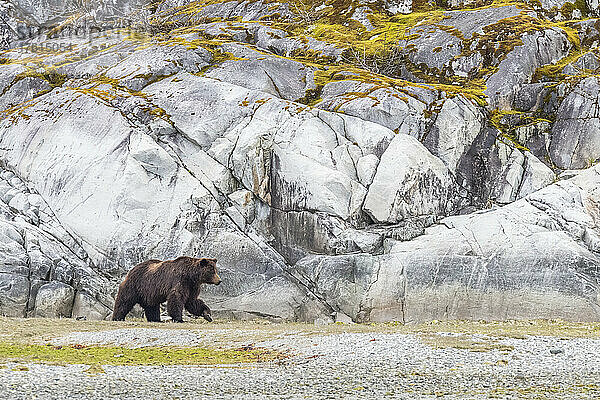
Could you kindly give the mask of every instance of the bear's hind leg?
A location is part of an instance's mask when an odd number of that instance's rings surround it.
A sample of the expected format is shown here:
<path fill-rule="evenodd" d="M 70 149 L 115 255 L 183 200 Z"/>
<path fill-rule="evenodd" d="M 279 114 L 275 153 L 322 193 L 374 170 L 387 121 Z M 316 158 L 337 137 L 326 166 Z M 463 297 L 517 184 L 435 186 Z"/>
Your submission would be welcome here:
<path fill-rule="evenodd" d="M 148 306 L 144 307 L 144 311 L 148 322 L 161 322 L 160 315 L 160 305 L 155 305 L 157 306 Z"/>

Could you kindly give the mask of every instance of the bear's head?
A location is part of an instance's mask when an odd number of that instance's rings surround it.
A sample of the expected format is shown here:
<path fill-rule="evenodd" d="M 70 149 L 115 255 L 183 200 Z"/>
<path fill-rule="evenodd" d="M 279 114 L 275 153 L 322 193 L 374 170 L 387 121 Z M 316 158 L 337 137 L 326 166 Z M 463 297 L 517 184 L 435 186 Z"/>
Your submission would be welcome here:
<path fill-rule="evenodd" d="M 222 281 L 218 274 L 216 265 L 218 260 L 216 259 L 201 258 L 203 259 L 199 259 L 199 267 L 201 270 L 201 274 L 200 279 L 202 283 L 206 283 L 210 284 L 219 285 Z"/>

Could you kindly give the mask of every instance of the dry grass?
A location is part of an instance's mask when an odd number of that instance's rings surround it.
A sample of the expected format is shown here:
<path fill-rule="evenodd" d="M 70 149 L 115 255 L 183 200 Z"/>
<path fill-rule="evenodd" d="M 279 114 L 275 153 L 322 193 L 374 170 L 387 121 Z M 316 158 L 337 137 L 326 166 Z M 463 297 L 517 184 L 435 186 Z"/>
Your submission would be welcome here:
<path fill-rule="evenodd" d="M 452 348 L 464 350 L 468 350 L 472 352 L 485 352 L 495 350 L 506 352 L 514 351 L 514 346 L 499 343 L 497 339 L 485 338 L 474 338 L 469 335 L 462 334 L 449 336 L 450 335 L 428 334 L 422 334 L 420 337 L 423 342 L 428 345 L 435 348 Z"/>
<path fill-rule="evenodd" d="M 548 336 L 566 338 L 600 338 L 600 323 L 572 323 L 559 320 L 511 321 L 502 322 L 446 321 L 434 321 L 429 323 L 419 324 L 380 323 L 376 324 L 340 324 L 318 325 L 302 323 L 273 323 L 266 321 L 218 321 L 214 323 L 207 323 L 200 319 L 181 324 L 165 323 L 149 323 L 138 320 L 128 320 L 124 322 L 100 321 L 79 321 L 71 319 L 24 319 L 0 317 L 0 343 L 45 344 L 50 340 L 74 332 L 88 332 L 130 328 L 150 328 L 170 330 L 198 330 L 224 337 L 235 337 L 236 342 L 258 341 L 285 335 L 325 335 L 343 333 L 370 333 L 434 334 L 442 332 L 487 335 L 491 337 L 523 338 L 529 336 Z"/>

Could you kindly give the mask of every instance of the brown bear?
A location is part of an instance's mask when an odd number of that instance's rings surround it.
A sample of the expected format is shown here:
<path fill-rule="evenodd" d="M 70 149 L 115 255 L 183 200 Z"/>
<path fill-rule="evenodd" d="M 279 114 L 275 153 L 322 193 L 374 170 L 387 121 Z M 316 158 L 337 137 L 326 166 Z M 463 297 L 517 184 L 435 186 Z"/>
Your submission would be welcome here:
<path fill-rule="evenodd" d="M 149 322 L 160 322 L 160 304 L 166 301 L 168 314 L 174 322 L 183 322 L 182 317 L 183 307 L 193 315 L 201 316 L 211 323 L 212 320 L 209 307 L 198 297 L 201 283 L 220 285 L 221 281 L 216 268 L 217 259 L 180 257 L 171 261 L 150 260 L 140 263 L 130 270 L 125 279 L 120 285 L 116 299 L 112 319 L 115 321 L 124 320 L 135 304 L 139 304 L 144 309 L 146 317 Z"/>

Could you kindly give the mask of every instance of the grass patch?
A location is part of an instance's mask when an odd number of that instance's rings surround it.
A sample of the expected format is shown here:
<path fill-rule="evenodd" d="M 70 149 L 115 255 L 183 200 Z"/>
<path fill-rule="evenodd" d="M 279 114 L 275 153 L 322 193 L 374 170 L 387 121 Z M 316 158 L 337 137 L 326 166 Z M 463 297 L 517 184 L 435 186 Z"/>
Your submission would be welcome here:
<path fill-rule="evenodd" d="M 96 365 L 92 365 L 87 369 L 85 371 L 87 374 L 92 375 L 102 374 L 106 372 L 105 371 L 102 367 L 101 365 L 97 364 Z"/>
<path fill-rule="evenodd" d="M 472 352 L 486 352 L 496 350 L 507 352 L 514 350 L 513 346 L 501 344 L 496 339 L 484 339 L 486 340 L 474 339 L 466 335 L 448 335 L 430 334 L 420 335 L 421 340 L 426 344 L 438 349 L 441 348 L 454 348 L 464 350 L 468 350 Z"/>
<path fill-rule="evenodd" d="M 508 146 L 516 148 L 522 151 L 531 151 L 524 144 L 520 143 L 515 133 L 515 129 L 521 126 L 525 126 L 525 124 L 520 124 L 516 126 L 512 126 L 511 125 L 503 122 L 503 117 L 509 115 L 527 115 L 524 113 L 512 110 L 508 111 L 500 110 L 496 108 L 490 112 L 489 121 L 490 124 L 498 129 L 502 134 L 497 138 Z M 531 119 L 530 117 L 525 119 Z"/>
<path fill-rule="evenodd" d="M 567 65 L 576 62 L 581 57 L 590 52 L 589 50 L 577 49 L 573 49 L 568 56 L 564 57 L 553 64 L 548 64 L 537 68 L 532 79 L 533 82 L 550 81 L 560 81 L 565 79 L 568 76 L 562 72 Z M 579 75 L 583 77 L 594 72 L 592 71 L 581 70 Z"/>
<path fill-rule="evenodd" d="M 598 384 L 590 382 L 591 383 L 582 383 L 569 386 L 561 385 L 556 385 L 548 386 L 544 385 L 521 387 L 499 387 L 493 388 L 488 391 L 478 391 L 470 392 L 469 395 L 484 395 L 488 398 L 524 398 L 547 399 L 559 395 L 555 398 L 564 398 L 568 395 L 577 395 L 577 398 L 584 398 L 588 399 L 597 398 L 600 387 Z"/>
<path fill-rule="evenodd" d="M 79 345 L 61 346 L 23 344 L 0 343 L 0 361 L 16 361 L 40 363 L 65 364 L 82 364 L 94 366 L 105 365 L 129 366 L 134 365 L 207 365 L 248 363 L 272 361 L 284 358 L 283 354 L 278 352 L 250 347 L 235 349 L 214 349 L 195 347 L 186 348 L 166 347 L 151 347 L 134 349 L 121 347 L 99 346 L 85 346 Z"/>
<path fill-rule="evenodd" d="M 180 324 L 162 323 L 148 323 L 141 320 L 128 320 L 123 322 L 101 321 L 80 321 L 72 319 L 22 318 L 16 318 L 0 317 L 0 343 L 25 344 L 39 344 L 44 345 L 48 340 L 67 335 L 73 332 L 97 332 L 117 329 L 138 328 L 155 328 L 168 330 L 187 329 L 203 329 L 212 327 L 208 324 L 200 321 Z"/>
<path fill-rule="evenodd" d="M 49 85 L 53 88 L 62 86 L 66 82 L 67 78 L 66 75 L 58 73 L 55 69 L 45 69 L 42 71 L 35 71 L 31 70 L 22 74 L 17 78 L 21 79 L 31 77 L 38 78 L 47 81 Z"/>
<path fill-rule="evenodd" d="M 583 338 L 600 339 L 600 322 L 588 323 L 580 323 L 568 322 L 561 320 L 527 320 L 525 321 L 434 321 L 430 323 L 418 325 L 415 333 L 424 333 L 447 332 L 467 334 L 481 334 L 495 337 L 522 338 L 529 336 L 542 336 L 563 338 L 567 339 L 572 338 Z"/>
<path fill-rule="evenodd" d="M 167 330 L 188 330 L 206 333 L 218 333 L 218 340 L 211 336 L 215 346 L 240 346 L 247 343 L 256 343 L 283 335 L 324 335 L 344 333 L 390 333 L 413 334 L 432 334 L 442 332 L 466 334 L 480 334 L 495 337 L 523 338 L 529 336 L 543 336 L 567 338 L 585 338 L 600 339 L 600 322 L 588 323 L 575 323 L 558 320 L 504 321 L 436 321 L 419 324 L 383 323 L 361 324 L 339 324 L 317 325 L 304 323 L 273 323 L 261 320 L 251 321 L 220 321 L 213 323 L 208 323 L 198 319 L 183 324 L 163 323 L 150 323 L 140 320 L 129 320 L 121 322 L 103 321 L 79 321 L 71 319 L 16 318 L 0 317 L 0 343 L 27 344 L 45 345 L 51 339 L 64 336 L 74 332 L 93 332 L 132 328 L 147 328 Z"/>

